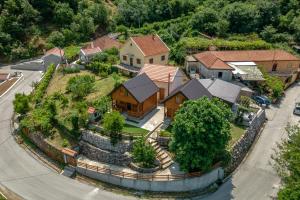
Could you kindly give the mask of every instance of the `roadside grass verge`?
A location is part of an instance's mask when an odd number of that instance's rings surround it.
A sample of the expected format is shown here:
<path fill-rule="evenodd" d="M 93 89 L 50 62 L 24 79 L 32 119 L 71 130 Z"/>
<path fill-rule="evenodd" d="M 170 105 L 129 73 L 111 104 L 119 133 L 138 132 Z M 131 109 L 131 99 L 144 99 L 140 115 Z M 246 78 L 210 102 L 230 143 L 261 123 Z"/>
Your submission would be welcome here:
<path fill-rule="evenodd" d="M 231 123 L 231 140 L 229 142 L 229 147 L 231 147 L 244 135 L 246 128 L 246 127 L 238 125 Z"/>

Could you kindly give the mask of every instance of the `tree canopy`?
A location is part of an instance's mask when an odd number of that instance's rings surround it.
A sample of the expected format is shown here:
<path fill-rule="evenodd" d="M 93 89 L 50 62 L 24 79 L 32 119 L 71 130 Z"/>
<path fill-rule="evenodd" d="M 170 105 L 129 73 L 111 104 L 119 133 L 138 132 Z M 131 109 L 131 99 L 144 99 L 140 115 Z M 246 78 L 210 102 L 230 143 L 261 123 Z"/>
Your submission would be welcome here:
<path fill-rule="evenodd" d="M 170 147 L 171 151 L 174 152 L 176 161 L 179 163 L 181 169 L 188 172 L 202 170 L 207 170 L 215 163 L 224 159 L 228 155 L 226 149 L 228 142 L 230 139 L 230 124 L 229 120 L 231 119 L 232 115 L 231 111 L 228 106 L 219 100 L 215 99 L 210 100 L 206 97 L 201 98 L 201 99 L 193 101 L 185 101 L 177 112 L 173 124 L 173 132 Z"/>
<path fill-rule="evenodd" d="M 289 126 L 286 128 L 288 135 L 288 139 L 284 140 L 282 144 L 279 144 L 278 149 L 275 156 L 273 157 L 276 162 L 275 167 L 278 173 L 282 177 L 283 183 L 283 188 L 279 190 L 278 197 L 279 200 L 295 200 L 300 199 L 300 153 L 299 149 L 300 145 L 300 127 L 296 125 L 297 126 Z"/>

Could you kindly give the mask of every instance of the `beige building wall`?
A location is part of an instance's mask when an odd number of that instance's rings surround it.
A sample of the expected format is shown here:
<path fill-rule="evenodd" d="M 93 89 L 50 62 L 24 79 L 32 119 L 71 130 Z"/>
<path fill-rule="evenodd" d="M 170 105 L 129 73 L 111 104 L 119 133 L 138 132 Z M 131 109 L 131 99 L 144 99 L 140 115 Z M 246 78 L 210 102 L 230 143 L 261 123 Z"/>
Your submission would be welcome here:
<path fill-rule="evenodd" d="M 271 72 L 274 64 L 277 63 L 277 72 L 286 72 L 297 71 L 299 69 L 300 65 L 300 61 L 255 61 L 255 62 L 258 66 L 262 66 L 267 72 Z"/>
<path fill-rule="evenodd" d="M 145 61 L 144 57 L 145 58 L 142 52 L 131 38 L 126 41 L 126 42 L 120 50 L 120 59 L 121 63 L 134 66 L 140 68 L 144 66 Z M 140 59 L 141 63 L 139 64 L 137 63 L 137 59 Z M 124 56 L 126 56 L 126 60 L 124 60 Z M 130 63 L 130 59 L 132 59 L 132 63 Z"/>
<path fill-rule="evenodd" d="M 128 65 L 131 65 L 135 67 L 141 68 L 143 67 L 145 63 L 150 63 L 150 59 L 153 59 L 153 64 L 157 64 L 164 65 L 168 64 L 169 52 L 156 55 L 152 56 L 145 57 L 145 56 L 143 53 L 132 39 L 130 39 L 132 38 L 128 39 L 120 50 L 120 59 L 121 63 Z M 141 63 L 137 63 L 137 59 L 140 59 Z M 166 58 L 163 60 L 161 59 L 163 55 Z M 130 63 L 130 58 L 132 59 L 132 63 Z M 124 56 L 126 56 L 126 60 L 124 60 Z"/>

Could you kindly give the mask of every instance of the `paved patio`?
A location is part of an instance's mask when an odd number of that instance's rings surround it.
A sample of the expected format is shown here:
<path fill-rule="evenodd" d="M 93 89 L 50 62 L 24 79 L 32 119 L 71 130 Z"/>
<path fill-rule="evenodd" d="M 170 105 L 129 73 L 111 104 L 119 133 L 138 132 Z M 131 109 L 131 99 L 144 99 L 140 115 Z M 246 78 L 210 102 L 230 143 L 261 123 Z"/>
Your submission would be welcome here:
<path fill-rule="evenodd" d="M 139 127 L 147 130 L 152 131 L 161 123 L 164 121 L 164 107 L 161 105 L 159 105 L 159 106 L 144 117 L 143 119 L 139 120 L 139 122 L 134 122 L 130 120 L 126 120 L 126 123 L 131 125 Z"/>

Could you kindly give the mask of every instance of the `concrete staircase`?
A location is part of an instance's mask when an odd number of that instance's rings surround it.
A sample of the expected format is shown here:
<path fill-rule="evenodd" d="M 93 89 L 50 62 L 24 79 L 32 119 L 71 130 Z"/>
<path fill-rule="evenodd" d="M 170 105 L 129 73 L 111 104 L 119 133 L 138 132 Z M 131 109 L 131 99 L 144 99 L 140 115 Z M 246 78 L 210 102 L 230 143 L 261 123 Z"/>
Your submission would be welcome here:
<path fill-rule="evenodd" d="M 156 153 L 156 158 L 159 160 L 161 169 L 163 170 L 167 168 L 174 163 L 171 157 L 167 151 L 158 144 L 156 139 L 158 136 L 161 129 L 165 124 L 160 124 L 151 134 L 147 139 L 147 141 L 154 149 Z"/>
<path fill-rule="evenodd" d="M 149 143 L 155 150 L 156 152 L 156 158 L 159 160 L 160 164 L 162 170 L 163 168 L 163 170 L 167 168 L 174 163 L 173 162 L 173 161 L 171 157 L 166 150 L 161 147 L 160 146 L 157 142 L 156 140 L 148 139 L 150 140 Z"/>
<path fill-rule="evenodd" d="M 75 176 L 76 171 L 75 167 L 71 166 L 65 166 L 64 170 L 61 172 L 61 175 L 63 175 L 67 177 L 72 178 Z"/>

